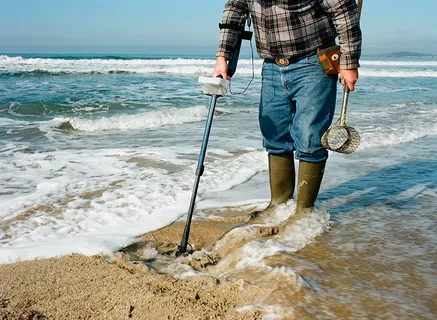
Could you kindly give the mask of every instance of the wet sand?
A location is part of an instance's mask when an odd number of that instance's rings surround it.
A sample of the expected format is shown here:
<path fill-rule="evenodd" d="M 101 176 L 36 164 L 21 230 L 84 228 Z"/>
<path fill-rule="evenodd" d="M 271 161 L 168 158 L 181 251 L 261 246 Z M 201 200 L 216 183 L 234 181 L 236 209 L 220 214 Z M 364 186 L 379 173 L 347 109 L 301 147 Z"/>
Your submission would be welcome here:
<path fill-rule="evenodd" d="M 178 222 L 162 229 L 139 236 L 137 242 L 117 252 L 114 258 L 100 256 L 90 257 L 77 255 L 0 265 L 0 319 L 257 319 L 261 319 L 266 313 L 280 315 L 280 319 L 433 319 L 437 313 L 435 306 L 435 262 L 428 254 L 420 260 L 404 259 L 402 253 L 414 244 L 421 248 L 430 240 L 422 237 L 420 230 L 412 231 L 401 242 L 409 242 L 407 247 L 399 246 L 393 251 L 385 251 L 378 233 L 373 237 L 367 233 L 365 224 L 337 224 L 329 231 L 317 237 L 302 249 L 294 253 L 280 252 L 263 258 L 264 267 L 234 268 L 239 259 L 239 244 L 231 246 L 232 252 L 224 252 L 229 256 L 216 265 L 209 265 L 200 259 L 187 260 L 187 264 L 175 263 L 172 254 L 180 242 L 185 222 Z M 227 231 L 243 222 L 252 208 L 245 208 L 240 211 L 222 207 L 222 211 L 209 212 L 216 220 L 193 221 L 189 240 L 198 249 L 207 248 L 214 244 L 214 250 L 218 247 Z M 220 277 L 200 276 L 178 279 L 162 272 L 168 266 L 177 268 L 184 267 L 195 272 L 199 270 Z M 147 251 L 161 252 L 157 258 L 147 258 Z M 391 246 L 400 236 L 395 234 L 387 238 Z M 179 274 L 179 269 L 167 270 L 171 274 Z M 239 307 L 246 307 L 243 312 L 237 311 Z M 264 235 L 256 234 L 258 240 Z M 407 233 L 400 228 L 401 235 Z M 435 215 L 430 212 L 429 220 Z"/>
<path fill-rule="evenodd" d="M 74 255 L 56 258 L 20 262 L 0 266 L 0 319 L 262 319 L 262 314 L 255 310 L 239 312 L 235 308 L 256 303 L 267 293 L 262 289 L 251 286 L 246 283 L 226 283 L 212 277 L 201 276 L 178 280 L 168 275 L 160 274 L 144 265 L 132 262 L 128 253 L 134 252 L 128 248 L 117 253 L 116 260 L 101 256 L 88 257 L 81 255 Z M 236 224 L 217 221 L 193 221 L 190 239 L 198 247 L 204 248 L 212 244 Z M 136 246 L 140 246 L 142 242 L 152 240 L 157 243 L 178 246 L 183 231 L 184 223 L 178 222 L 160 230 L 143 235 Z"/>

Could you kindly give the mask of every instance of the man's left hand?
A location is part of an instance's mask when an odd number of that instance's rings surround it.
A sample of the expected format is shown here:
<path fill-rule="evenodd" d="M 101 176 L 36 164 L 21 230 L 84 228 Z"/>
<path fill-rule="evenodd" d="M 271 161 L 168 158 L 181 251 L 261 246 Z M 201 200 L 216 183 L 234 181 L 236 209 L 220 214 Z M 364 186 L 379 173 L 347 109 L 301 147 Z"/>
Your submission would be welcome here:
<path fill-rule="evenodd" d="M 358 69 L 356 68 L 354 69 L 350 69 L 340 70 L 340 81 L 344 89 L 346 85 L 349 87 L 350 91 L 354 91 L 354 87 L 356 82 L 357 82 L 359 76 Z"/>

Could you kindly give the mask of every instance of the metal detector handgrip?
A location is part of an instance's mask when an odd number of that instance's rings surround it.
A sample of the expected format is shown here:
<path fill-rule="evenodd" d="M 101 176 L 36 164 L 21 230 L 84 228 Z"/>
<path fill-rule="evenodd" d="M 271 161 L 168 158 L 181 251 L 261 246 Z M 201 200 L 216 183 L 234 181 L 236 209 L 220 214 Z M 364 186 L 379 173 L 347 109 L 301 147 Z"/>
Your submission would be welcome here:
<path fill-rule="evenodd" d="M 243 40 L 251 40 L 253 32 L 249 31 L 245 31 L 245 26 L 246 22 L 250 29 L 251 21 L 250 15 L 247 15 L 245 19 L 240 23 L 220 23 L 219 26 L 220 30 L 224 29 L 228 29 L 237 32 L 237 37 L 236 42 L 231 54 L 228 63 L 228 67 L 227 74 L 230 78 L 235 74 L 237 67 L 241 46 Z"/>
<path fill-rule="evenodd" d="M 240 52 L 241 48 L 242 40 L 251 40 L 252 36 L 252 32 L 248 31 L 245 31 L 243 26 L 243 30 L 240 31 L 238 36 L 237 43 L 235 47 L 231 58 L 228 64 L 227 76 L 231 77 L 235 74 L 237 67 Z"/>

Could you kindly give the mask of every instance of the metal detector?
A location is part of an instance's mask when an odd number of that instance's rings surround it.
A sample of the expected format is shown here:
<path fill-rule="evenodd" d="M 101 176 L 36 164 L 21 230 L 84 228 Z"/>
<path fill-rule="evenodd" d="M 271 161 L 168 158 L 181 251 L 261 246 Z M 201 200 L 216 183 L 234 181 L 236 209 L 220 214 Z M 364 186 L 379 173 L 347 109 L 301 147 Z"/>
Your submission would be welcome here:
<path fill-rule="evenodd" d="M 186 222 L 184 231 L 180 245 L 178 250 L 178 254 L 184 254 L 187 252 L 187 248 L 191 224 L 200 178 L 204 171 L 204 163 L 206 151 L 216 104 L 218 98 L 226 95 L 228 86 L 228 81 L 221 78 L 221 76 L 214 78 L 204 77 L 200 76 L 197 82 L 203 86 L 204 94 L 211 96 L 210 104 L 202 143 L 199 156 L 197 167 L 195 174 L 196 176 Z M 229 77 L 233 76 L 236 70 L 241 46 L 242 40 L 251 40 L 252 36 L 252 32 L 243 30 L 245 29 L 245 20 L 242 24 L 219 24 L 220 29 L 230 29 L 238 32 L 238 36 L 237 43 L 233 51 L 231 59 L 229 60 L 227 73 Z M 250 28 L 251 21 L 249 17 L 247 17 L 247 24 Z"/>

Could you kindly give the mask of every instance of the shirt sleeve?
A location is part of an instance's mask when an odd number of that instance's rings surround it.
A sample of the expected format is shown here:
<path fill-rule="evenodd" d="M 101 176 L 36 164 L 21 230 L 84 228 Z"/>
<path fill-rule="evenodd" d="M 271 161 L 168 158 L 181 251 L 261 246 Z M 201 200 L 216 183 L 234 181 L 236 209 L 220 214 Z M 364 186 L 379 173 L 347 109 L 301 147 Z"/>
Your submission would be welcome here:
<path fill-rule="evenodd" d="M 239 25 L 243 24 L 248 13 L 249 12 L 248 5 L 246 0 L 229 0 L 225 5 L 223 13 L 222 22 L 224 24 L 234 24 Z M 220 38 L 217 52 L 215 56 L 222 56 L 230 61 L 232 53 L 237 41 L 238 32 L 234 30 L 225 28 L 220 30 Z"/>
<path fill-rule="evenodd" d="M 361 54 L 362 36 L 360 26 L 358 8 L 357 3 L 353 0 L 320 0 L 320 3 L 324 10 L 331 16 L 339 38 L 339 44 L 341 48 L 340 69 L 353 69 L 359 67 L 359 59 Z"/>

